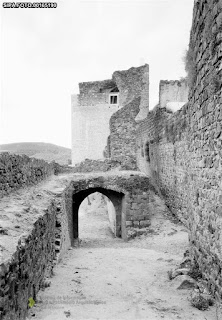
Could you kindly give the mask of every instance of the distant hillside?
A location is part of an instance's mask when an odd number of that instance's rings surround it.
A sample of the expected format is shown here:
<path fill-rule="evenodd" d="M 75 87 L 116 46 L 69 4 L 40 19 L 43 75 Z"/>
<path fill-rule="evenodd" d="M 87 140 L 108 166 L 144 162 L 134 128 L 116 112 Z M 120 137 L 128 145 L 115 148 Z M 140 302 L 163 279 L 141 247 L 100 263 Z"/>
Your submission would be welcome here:
<path fill-rule="evenodd" d="M 67 165 L 70 160 L 71 162 L 71 149 L 63 147 L 48 143 L 36 142 L 26 142 L 22 143 L 18 143 L 4 144 L 0 145 L 0 152 L 7 151 L 5 152 L 13 153 L 21 155 L 27 155 L 27 156 L 45 160 L 45 161 L 50 162 L 54 160 L 58 163 L 63 165 Z"/>

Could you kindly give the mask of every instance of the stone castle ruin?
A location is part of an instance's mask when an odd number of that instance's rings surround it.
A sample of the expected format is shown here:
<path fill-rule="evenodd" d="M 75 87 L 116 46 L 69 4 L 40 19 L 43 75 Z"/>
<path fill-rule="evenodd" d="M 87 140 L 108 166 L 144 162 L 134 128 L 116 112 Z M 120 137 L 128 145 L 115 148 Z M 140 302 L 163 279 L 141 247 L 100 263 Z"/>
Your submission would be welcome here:
<path fill-rule="evenodd" d="M 88 161 L 84 162 L 85 159 L 98 160 L 105 158 L 116 162 L 124 169 L 138 169 L 138 160 L 136 155 L 138 150 L 137 139 L 137 129 L 141 127 L 141 123 L 146 120 L 149 115 L 149 66 L 146 64 L 143 66 L 123 71 L 115 71 L 113 75 L 115 82 L 111 80 L 81 83 L 79 84 L 80 90 L 80 94 L 76 96 L 72 96 L 72 156 L 72 161 L 73 165 L 78 164 L 83 161 L 80 167 L 84 166 L 83 171 L 103 171 L 101 163 L 94 161 L 92 168 L 90 170 Z M 184 79 L 173 81 L 160 81 L 159 104 L 153 109 L 169 110 L 173 111 L 180 109 L 188 100 L 188 82 Z"/>
<path fill-rule="evenodd" d="M 111 80 L 79 83 L 79 88 L 80 94 L 72 96 L 72 163 L 73 165 L 82 161 L 87 158 L 92 159 L 102 159 L 105 147 L 107 143 L 107 139 L 109 135 L 109 123 L 111 116 L 137 98 L 141 100 L 138 105 L 140 112 L 138 116 L 143 118 L 147 115 L 149 108 L 149 68 L 147 64 L 138 68 L 132 68 L 126 71 L 118 71 L 114 72 Z"/>
<path fill-rule="evenodd" d="M 73 168 L 66 168 L 34 159 L 2 153 L 0 157 L 0 170 L 1 224 L 0 228 L 1 250 L 0 278 L 1 288 L 0 319 L 24 319 L 27 312 L 27 302 L 30 297 L 35 297 L 46 277 L 78 236 L 78 209 L 82 201 L 92 192 L 99 192 L 107 196 L 114 204 L 116 215 L 116 235 L 127 239 L 129 228 L 149 226 L 153 212 L 150 211 L 153 193 L 161 194 L 170 211 L 187 227 L 189 234 L 189 252 L 193 264 L 201 275 L 208 289 L 218 302 L 222 302 L 222 58 L 222 0 L 203 1 L 195 0 L 189 47 L 186 58 L 187 80 L 160 81 L 159 102 L 155 108 L 149 111 L 149 65 L 114 72 L 111 80 L 79 83 L 80 94 L 72 97 L 72 158 Z M 94 171 L 91 176 L 75 173 Z"/>

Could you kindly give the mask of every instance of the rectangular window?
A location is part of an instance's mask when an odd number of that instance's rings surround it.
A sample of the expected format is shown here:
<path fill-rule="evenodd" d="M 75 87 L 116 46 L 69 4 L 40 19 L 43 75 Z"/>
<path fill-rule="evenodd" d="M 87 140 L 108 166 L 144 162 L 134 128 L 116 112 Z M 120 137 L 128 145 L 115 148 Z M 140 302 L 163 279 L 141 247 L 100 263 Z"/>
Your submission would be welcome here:
<path fill-rule="evenodd" d="M 119 96 L 115 95 L 110 95 L 110 104 L 117 104 L 117 99 L 118 101 L 117 97 Z"/>

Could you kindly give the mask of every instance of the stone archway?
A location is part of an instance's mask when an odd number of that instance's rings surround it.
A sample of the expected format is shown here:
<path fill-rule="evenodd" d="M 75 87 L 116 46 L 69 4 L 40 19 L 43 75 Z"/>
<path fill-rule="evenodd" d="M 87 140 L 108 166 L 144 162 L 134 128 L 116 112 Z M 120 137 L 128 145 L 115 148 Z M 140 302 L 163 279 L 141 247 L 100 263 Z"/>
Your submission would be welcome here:
<path fill-rule="evenodd" d="M 127 171 L 125 172 L 112 172 L 77 175 L 70 175 L 68 180 L 64 181 L 64 185 L 66 185 L 63 195 L 63 207 L 64 213 L 61 217 L 60 248 L 61 255 L 69 245 L 74 245 L 75 241 L 79 236 L 78 223 L 79 218 L 78 215 L 79 208 L 83 200 L 89 195 L 95 192 L 99 192 L 109 198 L 115 208 L 116 216 L 116 224 L 115 233 L 117 237 L 121 237 L 123 240 L 127 240 L 130 233 L 130 228 L 143 228 L 149 226 L 152 213 L 149 204 L 152 199 L 152 193 L 155 192 L 155 188 L 152 184 L 150 178 L 143 174 L 138 172 Z"/>
<path fill-rule="evenodd" d="M 93 193 L 98 192 L 108 197 L 113 204 L 114 208 L 115 208 L 116 220 L 115 232 L 114 232 L 117 237 L 121 237 L 124 239 L 126 238 L 125 221 L 125 204 L 124 206 L 125 201 L 125 197 L 123 193 L 112 190 L 99 187 L 94 187 L 96 188 L 90 188 L 79 191 L 75 193 L 73 193 L 72 200 L 72 209 L 73 221 L 72 225 L 73 233 L 73 239 L 77 239 L 79 236 L 79 208 L 84 199 L 88 196 Z"/>

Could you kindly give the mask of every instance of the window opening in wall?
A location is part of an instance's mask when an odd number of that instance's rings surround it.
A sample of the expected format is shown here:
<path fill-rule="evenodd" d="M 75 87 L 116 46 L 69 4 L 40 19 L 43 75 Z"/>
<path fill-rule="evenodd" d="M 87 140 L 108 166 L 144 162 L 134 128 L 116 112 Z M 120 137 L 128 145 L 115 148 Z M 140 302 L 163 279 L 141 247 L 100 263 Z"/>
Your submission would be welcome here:
<path fill-rule="evenodd" d="M 147 162 L 150 162 L 149 145 L 149 142 L 146 142 L 145 147 L 145 158 Z"/>
<path fill-rule="evenodd" d="M 110 104 L 117 104 L 118 98 L 117 100 L 118 96 L 116 95 L 110 95 Z"/>

